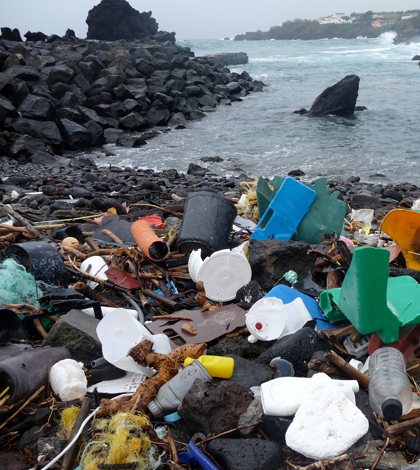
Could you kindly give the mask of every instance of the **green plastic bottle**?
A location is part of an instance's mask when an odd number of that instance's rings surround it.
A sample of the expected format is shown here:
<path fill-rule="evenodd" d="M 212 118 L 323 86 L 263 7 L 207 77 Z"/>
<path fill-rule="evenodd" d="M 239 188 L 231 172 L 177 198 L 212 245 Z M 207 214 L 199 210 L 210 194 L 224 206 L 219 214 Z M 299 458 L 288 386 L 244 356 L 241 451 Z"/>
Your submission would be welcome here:
<path fill-rule="evenodd" d="M 233 374 L 234 364 L 234 360 L 233 358 L 217 356 L 210 356 L 206 355 L 196 359 L 202 363 L 212 377 L 222 378 L 227 379 L 231 378 Z M 187 357 L 184 362 L 184 367 L 192 363 L 194 359 Z"/>

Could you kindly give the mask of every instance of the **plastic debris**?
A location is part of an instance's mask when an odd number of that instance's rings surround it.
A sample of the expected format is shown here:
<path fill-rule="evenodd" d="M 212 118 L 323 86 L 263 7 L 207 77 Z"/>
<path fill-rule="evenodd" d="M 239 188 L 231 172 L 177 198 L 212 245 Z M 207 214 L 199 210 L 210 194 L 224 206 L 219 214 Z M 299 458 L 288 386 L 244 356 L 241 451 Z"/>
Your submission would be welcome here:
<path fill-rule="evenodd" d="M 363 414 L 346 396 L 340 388 L 335 385 L 334 381 L 324 374 L 318 374 L 313 377 L 305 395 L 292 423 L 286 433 L 286 444 L 294 450 L 310 458 L 317 459 L 327 459 L 341 455 L 369 431 L 369 422 Z"/>

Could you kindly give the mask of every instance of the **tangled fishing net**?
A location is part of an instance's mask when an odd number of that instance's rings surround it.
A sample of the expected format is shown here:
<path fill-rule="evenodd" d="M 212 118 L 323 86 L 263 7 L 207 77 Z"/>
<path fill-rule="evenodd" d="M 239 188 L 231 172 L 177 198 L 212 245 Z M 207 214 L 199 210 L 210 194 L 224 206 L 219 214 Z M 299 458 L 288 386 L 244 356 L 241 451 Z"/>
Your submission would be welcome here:
<path fill-rule="evenodd" d="M 93 430 L 95 434 L 93 438 L 86 446 L 81 457 L 81 470 L 97 470 L 101 464 L 112 465 L 130 464 L 131 468 L 138 468 L 144 470 L 154 470 L 160 465 L 164 453 L 158 451 L 158 447 L 152 443 L 150 436 L 146 430 L 151 425 L 146 416 L 142 414 L 136 415 L 128 413 L 119 413 L 110 418 L 98 419 L 95 423 Z"/>
<path fill-rule="evenodd" d="M 8 304 L 19 304 L 24 303 L 32 305 L 39 306 L 37 299 L 42 296 L 41 286 L 46 287 L 44 283 L 37 282 L 32 274 L 26 272 L 25 268 L 19 264 L 12 258 L 8 258 L 0 264 L 0 278 L 2 281 L 0 284 L 0 295 L 1 303 Z"/>

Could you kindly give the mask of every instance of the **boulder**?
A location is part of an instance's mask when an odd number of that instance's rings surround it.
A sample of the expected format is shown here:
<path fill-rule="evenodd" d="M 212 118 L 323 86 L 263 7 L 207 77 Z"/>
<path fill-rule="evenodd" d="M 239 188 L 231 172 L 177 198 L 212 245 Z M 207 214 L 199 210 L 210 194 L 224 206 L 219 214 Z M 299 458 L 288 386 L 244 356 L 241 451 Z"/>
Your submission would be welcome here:
<path fill-rule="evenodd" d="M 236 384 L 226 381 L 217 385 L 197 379 L 184 398 L 178 410 L 179 414 L 188 424 L 191 428 L 197 432 L 201 432 L 207 435 L 213 433 L 218 434 L 227 431 L 236 427 L 240 417 L 247 409 L 254 396 L 251 391 Z"/>
<path fill-rule="evenodd" d="M 309 111 L 308 116 L 313 117 L 317 117 L 329 115 L 329 114 L 341 116 L 350 116 L 354 114 L 355 107 L 358 95 L 360 78 L 356 75 L 349 75 L 333 86 L 327 88 L 317 97 Z"/>
<path fill-rule="evenodd" d="M 277 443 L 255 438 L 253 439 L 240 440 L 236 439 L 219 438 L 212 441 L 208 444 L 207 450 L 220 466 L 225 470 L 276 470 L 280 467 L 283 457 L 281 446 Z"/>
<path fill-rule="evenodd" d="M 12 28 L 5 27 L 1 29 L 1 39 L 9 41 L 23 42 L 19 30 L 16 28 L 12 30 L 10 29 Z"/>
<path fill-rule="evenodd" d="M 142 39 L 152 36 L 158 32 L 158 25 L 155 19 L 151 17 L 152 12 L 145 12 L 141 13 L 136 10 L 125 0 L 102 0 L 101 3 L 89 11 L 86 21 L 88 28 L 87 38 L 112 41 L 123 39 L 129 40 L 132 39 Z"/>
<path fill-rule="evenodd" d="M 67 119 L 62 119 L 59 121 L 65 138 L 68 145 L 72 148 L 78 150 L 86 148 L 91 145 L 91 133 L 86 129 L 80 125 L 74 122 Z"/>
<path fill-rule="evenodd" d="M 8 115 L 15 113 L 15 108 L 11 102 L 7 99 L 3 97 L 0 94 L 0 122 L 3 122 Z"/>
<path fill-rule="evenodd" d="M 311 247 L 308 243 L 300 241 L 260 240 L 251 239 L 249 247 L 249 261 L 252 269 L 253 277 L 265 290 L 269 290 L 277 283 L 289 284 L 283 278 L 286 272 L 292 270 L 296 272 L 299 280 L 307 276 L 308 272 L 313 270 L 316 257 L 315 253 L 307 254 Z"/>
<path fill-rule="evenodd" d="M 42 140 L 33 138 L 28 135 L 23 135 L 16 140 L 13 145 L 10 151 L 11 156 L 19 161 L 24 161 L 36 153 L 39 152 L 45 151 L 46 148 L 44 143 Z"/>
<path fill-rule="evenodd" d="M 320 340 L 317 336 L 316 332 L 312 328 L 304 327 L 299 330 L 295 333 L 281 338 L 274 343 L 275 344 L 257 358 L 256 362 L 268 364 L 276 357 L 280 357 L 287 360 L 292 363 L 297 376 L 306 376 L 308 372 L 308 365 L 315 351 L 323 351 L 327 352 L 330 348 L 329 343 L 324 340 Z"/>
<path fill-rule="evenodd" d="M 64 143 L 59 130 L 54 121 L 40 121 L 29 119 L 22 118 L 14 122 L 13 125 L 14 130 L 22 134 L 27 134 L 34 138 L 38 138 L 42 139 L 46 143 L 55 146 L 60 146 Z"/>
<path fill-rule="evenodd" d="M 32 32 L 28 31 L 24 36 L 25 37 L 27 41 L 31 41 L 35 42 L 39 41 L 44 42 L 47 40 L 48 36 L 41 32 Z"/>
<path fill-rule="evenodd" d="M 46 98 L 33 95 L 29 94 L 18 107 L 18 110 L 23 118 L 33 119 L 40 120 L 50 120 L 54 119 L 55 115 L 55 111 L 51 101 Z"/>

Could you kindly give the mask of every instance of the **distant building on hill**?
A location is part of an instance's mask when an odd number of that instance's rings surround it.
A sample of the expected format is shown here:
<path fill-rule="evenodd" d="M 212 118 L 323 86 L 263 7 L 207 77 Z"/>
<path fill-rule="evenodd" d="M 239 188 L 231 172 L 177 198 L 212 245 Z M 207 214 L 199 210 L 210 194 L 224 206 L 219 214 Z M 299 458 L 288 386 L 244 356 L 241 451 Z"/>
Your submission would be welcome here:
<path fill-rule="evenodd" d="M 319 17 L 318 20 L 319 24 L 348 24 L 352 23 L 353 19 L 353 18 L 346 16 L 346 14 L 342 13 L 336 13 L 327 17 Z"/>
<path fill-rule="evenodd" d="M 401 16 L 401 20 L 404 20 L 409 19 L 414 17 L 416 15 L 411 14 L 409 15 Z"/>
<path fill-rule="evenodd" d="M 386 23 L 383 19 L 379 18 L 378 18 L 371 22 L 372 27 L 376 27 L 375 28 L 384 26 Z"/>

